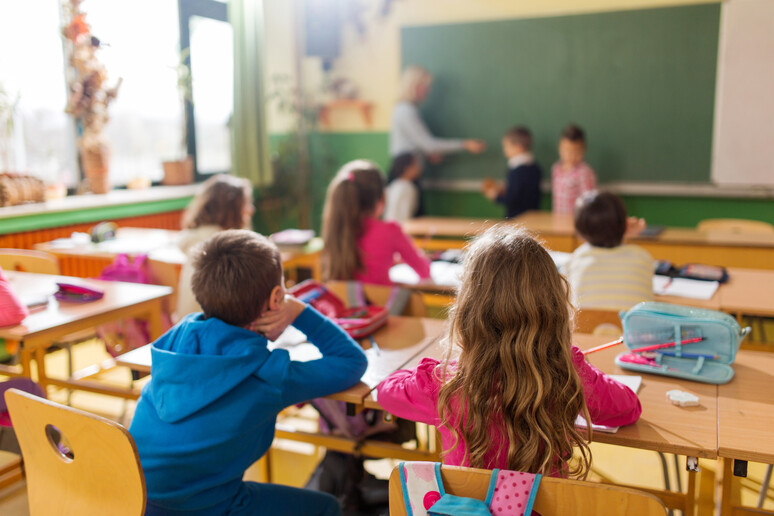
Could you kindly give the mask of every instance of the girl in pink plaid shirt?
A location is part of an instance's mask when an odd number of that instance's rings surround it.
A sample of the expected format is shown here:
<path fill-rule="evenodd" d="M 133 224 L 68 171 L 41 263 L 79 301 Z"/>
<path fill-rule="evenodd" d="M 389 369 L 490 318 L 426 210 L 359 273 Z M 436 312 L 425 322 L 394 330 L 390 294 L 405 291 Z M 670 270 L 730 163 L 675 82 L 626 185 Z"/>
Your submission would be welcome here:
<path fill-rule="evenodd" d="M 596 188 L 596 176 L 592 168 L 584 161 L 584 157 L 586 148 L 584 131 L 578 126 L 571 124 L 563 130 L 558 147 L 560 158 L 552 167 L 552 198 L 553 212 L 557 214 L 573 214 L 576 199 L 583 194 Z"/>

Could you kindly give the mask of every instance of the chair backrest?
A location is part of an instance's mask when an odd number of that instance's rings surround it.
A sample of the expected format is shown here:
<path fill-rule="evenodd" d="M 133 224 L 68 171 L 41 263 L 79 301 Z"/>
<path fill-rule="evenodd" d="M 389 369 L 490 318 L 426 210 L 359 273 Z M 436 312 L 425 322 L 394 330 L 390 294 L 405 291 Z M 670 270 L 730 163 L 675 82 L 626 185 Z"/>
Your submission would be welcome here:
<path fill-rule="evenodd" d="M 370 303 L 381 306 L 385 306 L 390 298 L 394 287 L 368 284 L 363 284 L 363 288 L 364 294 Z M 428 313 L 422 295 L 419 291 L 412 291 L 402 315 L 416 317 L 425 317 Z M 343 300 L 348 307 L 350 306 L 348 301 L 347 286 L 348 282 L 344 281 L 329 281 L 324 284 L 331 292 Z"/>
<path fill-rule="evenodd" d="M 60 269 L 58 259 L 52 254 L 40 251 L 19 249 L 0 249 L 0 269 L 11 271 L 18 271 L 45 274 L 60 274 Z"/>
<path fill-rule="evenodd" d="M 26 473 L 30 516 L 77 514 L 103 514 L 141 516 L 144 512 L 146 501 L 145 481 L 133 439 L 124 427 L 107 419 L 49 401 L 15 389 L 10 389 L 4 394 L 14 428 L 19 441 Z"/>
<path fill-rule="evenodd" d="M 766 222 L 753 220 L 741 219 L 722 219 L 706 219 L 700 222 L 697 226 L 697 230 L 702 232 L 715 231 L 727 232 L 743 234 L 758 233 L 774 233 L 774 225 Z"/>
<path fill-rule="evenodd" d="M 575 314 L 575 332 L 604 335 L 620 335 L 622 331 L 622 326 L 618 311 L 611 310 L 589 309 L 582 308 Z"/>
<path fill-rule="evenodd" d="M 636 514 L 640 516 L 664 516 L 668 513 L 665 504 L 654 495 L 628 488 L 592 482 L 543 477 L 540 482 L 533 510 L 545 516 L 572 514 L 576 516 L 589 516 L 601 514 L 612 516 Z M 449 466 L 444 466 L 440 469 L 445 492 L 454 495 L 485 500 L 490 481 L 491 471 L 487 470 Z M 389 481 L 389 502 L 390 516 L 406 516 L 404 500 L 397 466 L 391 473 Z"/>

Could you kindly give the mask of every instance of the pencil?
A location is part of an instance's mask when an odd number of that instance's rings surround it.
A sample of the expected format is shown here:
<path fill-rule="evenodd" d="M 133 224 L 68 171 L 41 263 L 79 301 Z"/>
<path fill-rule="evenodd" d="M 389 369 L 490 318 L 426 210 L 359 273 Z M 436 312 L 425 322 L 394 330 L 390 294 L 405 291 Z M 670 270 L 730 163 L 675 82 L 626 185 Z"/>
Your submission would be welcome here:
<path fill-rule="evenodd" d="M 620 338 L 614 341 L 592 348 L 583 351 L 581 352 L 585 355 L 598 351 L 610 348 L 618 345 L 624 342 L 623 337 Z"/>
<path fill-rule="evenodd" d="M 371 336 L 370 335 L 369 340 L 370 338 L 371 348 L 374 349 L 377 355 L 381 355 L 381 351 L 375 340 L 373 336 Z"/>
<path fill-rule="evenodd" d="M 634 349 L 630 351 L 637 353 L 641 352 L 652 351 L 665 348 L 675 347 L 678 344 L 675 342 L 669 342 L 667 343 L 657 344 Z M 679 344 L 687 344 L 699 342 L 704 340 L 703 336 L 684 340 Z"/>

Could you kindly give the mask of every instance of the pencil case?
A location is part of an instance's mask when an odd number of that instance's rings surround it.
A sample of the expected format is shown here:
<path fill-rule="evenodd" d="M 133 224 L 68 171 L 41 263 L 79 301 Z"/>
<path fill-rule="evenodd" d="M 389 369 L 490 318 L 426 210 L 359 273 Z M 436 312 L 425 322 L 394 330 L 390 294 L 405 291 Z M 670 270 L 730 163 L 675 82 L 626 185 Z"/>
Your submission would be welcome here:
<path fill-rule="evenodd" d="M 367 337 L 375 332 L 387 323 L 389 312 L 385 306 L 364 305 L 347 308 L 343 300 L 329 290 L 322 284 L 314 280 L 307 280 L 291 288 L 288 292 L 300 300 L 312 306 L 324 315 L 332 320 L 353 338 L 358 339 Z"/>
<path fill-rule="evenodd" d="M 57 300 L 65 302 L 72 302 L 81 303 L 93 301 L 101 299 L 104 295 L 104 292 L 96 288 L 73 284 L 65 283 L 57 283 L 58 289 L 54 296 Z"/>
<path fill-rule="evenodd" d="M 731 366 L 742 341 L 750 333 L 750 327 L 742 328 L 732 316 L 719 311 L 655 302 L 643 302 L 620 314 L 622 320 L 624 343 L 630 351 L 619 354 L 614 361 L 623 369 L 674 377 L 706 383 L 719 384 L 727 383 L 733 378 L 734 372 Z"/>

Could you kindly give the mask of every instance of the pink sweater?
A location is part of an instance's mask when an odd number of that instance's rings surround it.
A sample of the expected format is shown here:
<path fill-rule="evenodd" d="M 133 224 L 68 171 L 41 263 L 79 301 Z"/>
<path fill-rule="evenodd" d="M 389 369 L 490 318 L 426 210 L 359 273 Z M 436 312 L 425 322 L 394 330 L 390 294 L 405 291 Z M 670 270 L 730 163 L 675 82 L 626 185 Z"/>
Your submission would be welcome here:
<path fill-rule="evenodd" d="M 364 230 L 362 235 L 358 240 L 358 246 L 363 264 L 363 271 L 355 274 L 355 279 L 367 283 L 383 285 L 390 285 L 389 270 L 396 262 L 396 255 L 415 270 L 421 279 L 426 279 L 430 277 L 430 262 L 414 245 L 410 239 L 395 222 L 386 222 L 373 218 L 367 218 L 364 223 Z"/>
<path fill-rule="evenodd" d="M 3 274 L 2 269 L 0 269 L 0 327 L 7 326 L 16 325 L 23 321 L 28 314 L 27 308 L 19 299 L 13 291 L 8 281 Z"/>
<path fill-rule="evenodd" d="M 444 451 L 452 448 L 455 441 L 454 433 L 448 428 L 441 425 L 438 409 L 438 399 L 441 383 L 439 378 L 440 374 L 439 361 L 431 358 L 423 358 L 417 367 L 411 370 L 400 370 L 395 372 L 378 386 L 378 402 L 387 411 L 396 416 L 406 419 L 436 426 L 441 435 Z M 636 394 L 627 387 L 610 378 L 587 362 L 579 348 L 572 346 L 572 355 L 574 366 L 581 379 L 589 414 L 593 423 L 602 425 L 617 426 L 632 424 L 637 421 L 641 413 L 641 406 Z M 485 458 L 486 469 L 507 468 L 507 454 L 508 444 L 498 432 L 494 431 L 490 437 L 497 446 Z M 444 459 L 445 464 L 467 466 L 464 456 L 464 447 L 460 445 Z"/>

